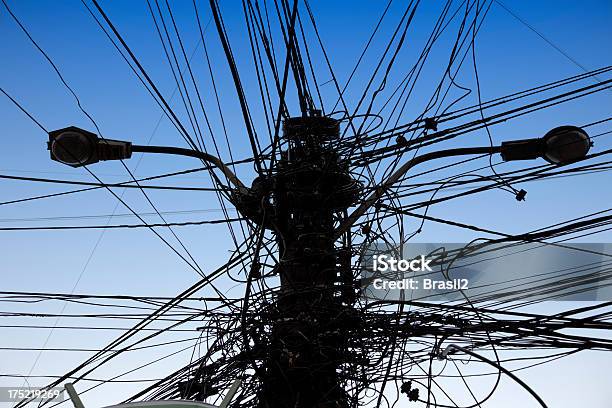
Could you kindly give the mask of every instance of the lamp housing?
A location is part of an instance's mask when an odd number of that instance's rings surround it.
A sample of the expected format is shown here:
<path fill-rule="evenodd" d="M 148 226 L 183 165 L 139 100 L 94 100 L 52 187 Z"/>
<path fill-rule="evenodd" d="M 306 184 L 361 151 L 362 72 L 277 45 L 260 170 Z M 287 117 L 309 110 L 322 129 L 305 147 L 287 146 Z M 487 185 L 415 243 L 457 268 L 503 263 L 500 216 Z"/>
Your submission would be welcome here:
<path fill-rule="evenodd" d="M 49 132 L 49 139 L 47 147 L 50 152 L 51 159 L 76 168 L 102 161 L 111 160 L 120 160 L 130 158 L 132 153 L 131 142 L 114 140 L 102 138 L 91 132 L 74 126 L 71 126 Z"/>

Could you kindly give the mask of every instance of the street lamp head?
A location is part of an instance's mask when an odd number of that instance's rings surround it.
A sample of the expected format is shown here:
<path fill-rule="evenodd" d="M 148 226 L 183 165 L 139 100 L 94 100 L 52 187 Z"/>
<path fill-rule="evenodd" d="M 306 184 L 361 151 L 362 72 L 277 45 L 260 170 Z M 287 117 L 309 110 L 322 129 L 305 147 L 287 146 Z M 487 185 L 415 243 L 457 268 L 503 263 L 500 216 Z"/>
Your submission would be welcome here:
<path fill-rule="evenodd" d="M 131 157 L 131 142 L 126 142 L 99 138 L 96 134 L 77 127 L 73 126 L 49 132 L 49 137 L 48 148 L 50 151 L 51 159 L 73 167 L 79 167 L 105 160 L 116 160 L 125 159 Z"/>
<path fill-rule="evenodd" d="M 503 142 L 499 150 L 504 161 L 527 160 L 531 160 L 541 157 L 553 164 L 566 164 L 581 160 L 585 158 L 590 148 L 591 144 L 589 136 L 583 129 L 573 126 L 562 126 L 550 130 L 544 137 Z"/>
<path fill-rule="evenodd" d="M 553 129 L 546 134 L 543 138 L 544 148 L 543 157 L 549 162 L 553 164 L 570 163 L 583 159 L 587 154 L 591 146 L 591 142 L 587 133 L 581 128 L 574 126 L 562 126 Z"/>
<path fill-rule="evenodd" d="M 94 156 L 98 139 L 96 135 L 75 127 L 70 127 L 55 131 L 49 132 L 49 142 L 48 146 L 51 155 L 51 159 L 73 167 L 77 167 L 89 164 Z"/>

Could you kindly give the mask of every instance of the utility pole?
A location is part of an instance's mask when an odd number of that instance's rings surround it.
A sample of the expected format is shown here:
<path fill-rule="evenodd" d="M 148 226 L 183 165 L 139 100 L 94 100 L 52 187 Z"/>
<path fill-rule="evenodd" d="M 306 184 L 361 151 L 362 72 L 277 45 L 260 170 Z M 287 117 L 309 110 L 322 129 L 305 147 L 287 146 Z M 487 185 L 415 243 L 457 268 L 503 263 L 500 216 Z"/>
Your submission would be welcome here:
<path fill-rule="evenodd" d="M 348 163 L 341 158 L 329 144 L 339 135 L 339 124 L 335 119 L 317 116 L 288 118 L 284 123 L 283 136 L 286 147 L 281 153 L 276 172 L 271 181 L 271 210 L 274 215 L 268 219 L 277 239 L 280 260 L 278 268 L 281 284 L 272 325 L 271 342 L 268 346 L 262 394 L 260 400 L 263 408 L 327 408 L 349 407 L 346 394 L 339 381 L 338 371 L 347 355 L 348 335 L 355 293 L 350 270 L 350 255 L 345 248 L 336 248 L 334 241 L 334 221 L 356 200 L 359 186 L 349 174 Z"/>
<path fill-rule="evenodd" d="M 251 360 L 262 385 L 258 393 L 259 408 L 356 408 L 359 393 L 369 382 L 364 370 L 361 378 L 355 378 L 356 367 L 368 366 L 368 350 L 361 344 L 365 329 L 361 316 L 355 309 L 357 290 L 351 268 L 350 228 L 373 206 L 414 166 L 427 161 L 456 156 L 500 153 L 504 161 L 529 160 L 541 157 L 553 164 L 563 165 L 585 159 L 592 143 L 584 130 L 574 126 L 562 126 L 553 129 L 540 138 L 507 141 L 498 146 L 459 148 L 425 153 L 406 162 L 371 191 L 349 216 L 348 209 L 357 203 L 362 185 L 352 178 L 348 159 L 339 155 L 335 148 L 339 132 L 339 121 L 316 114 L 309 116 L 290 118 L 284 121 L 280 156 L 270 174 L 260 175 L 248 189 L 220 159 L 200 151 L 166 146 L 139 146 L 127 141 L 104 139 L 88 131 L 73 126 L 49 132 L 49 147 L 51 159 L 73 167 L 78 167 L 108 160 L 130 159 L 132 152 L 173 154 L 198 158 L 222 172 L 226 180 L 233 185 L 231 200 L 241 214 L 269 231 L 276 237 L 279 260 L 275 270 L 280 278 L 280 288 L 274 295 L 275 303 L 259 309 L 252 321 L 244 325 L 245 352 L 240 356 L 239 363 Z M 182 383 L 188 392 L 180 392 L 184 398 L 203 399 L 217 392 L 204 381 L 197 390 L 194 384 L 200 378 L 194 378 Z M 249 283 L 258 276 L 259 264 L 254 264 L 249 276 Z M 344 388 L 350 382 L 351 398 Z M 353 373 L 351 378 L 343 377 L 341 373 Z M 250 348 L 249 332 L 255 346 Z M 248 294 L 243 305 L 248 307 Z M 196 376 L 209 377 L 200 372 Z"/>

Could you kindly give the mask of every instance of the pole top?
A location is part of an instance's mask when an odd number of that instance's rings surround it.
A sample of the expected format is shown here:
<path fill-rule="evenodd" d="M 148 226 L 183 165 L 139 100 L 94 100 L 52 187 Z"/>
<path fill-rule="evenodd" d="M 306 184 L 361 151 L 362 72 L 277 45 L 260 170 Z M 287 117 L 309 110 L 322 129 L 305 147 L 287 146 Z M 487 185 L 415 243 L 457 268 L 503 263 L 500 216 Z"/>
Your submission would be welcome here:
<path fill-rule="evenodd" d="M 336 139 L 339 135 L 339 121 L 334 119 L 322 116 L 310 116 L 306 117 L 294 117 L 286 119 L 283 124 L 283 129 L 284 137 L 289 140 L 300 141 L 304 141 L 310 139 L 321 141 Z"/>

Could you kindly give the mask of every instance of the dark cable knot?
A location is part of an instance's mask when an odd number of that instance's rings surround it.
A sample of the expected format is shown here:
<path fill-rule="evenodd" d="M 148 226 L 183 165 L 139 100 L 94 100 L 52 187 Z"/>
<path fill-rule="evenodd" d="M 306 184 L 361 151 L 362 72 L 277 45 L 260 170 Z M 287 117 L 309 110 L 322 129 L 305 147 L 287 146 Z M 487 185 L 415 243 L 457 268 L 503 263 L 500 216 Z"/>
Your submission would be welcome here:
<path fill-rule="evenodd" d="M 408 141 L 407 140 L 403 135 L 400 135 L 396 137 L 396 142 L 398 146 L 404 147 L 408 145 Z"/>
<path fill-rule="evenodd" d="M 419 395 L 419 390 L 416 388 L 412 388 L 412 381 L 408 380 L 410 381 L 405 382 L 401 385 L 400 392 L 404 394 L 408 397 L 409 401 L 418 401 Z"/>
<path fill-rule="evenodd" d="M 438 123 L 436 119 L 434 118 L 425 118 L 424 121 L 424 129 L 426 130 L 430 130 L 437 131 L 438 127 Z"/>

